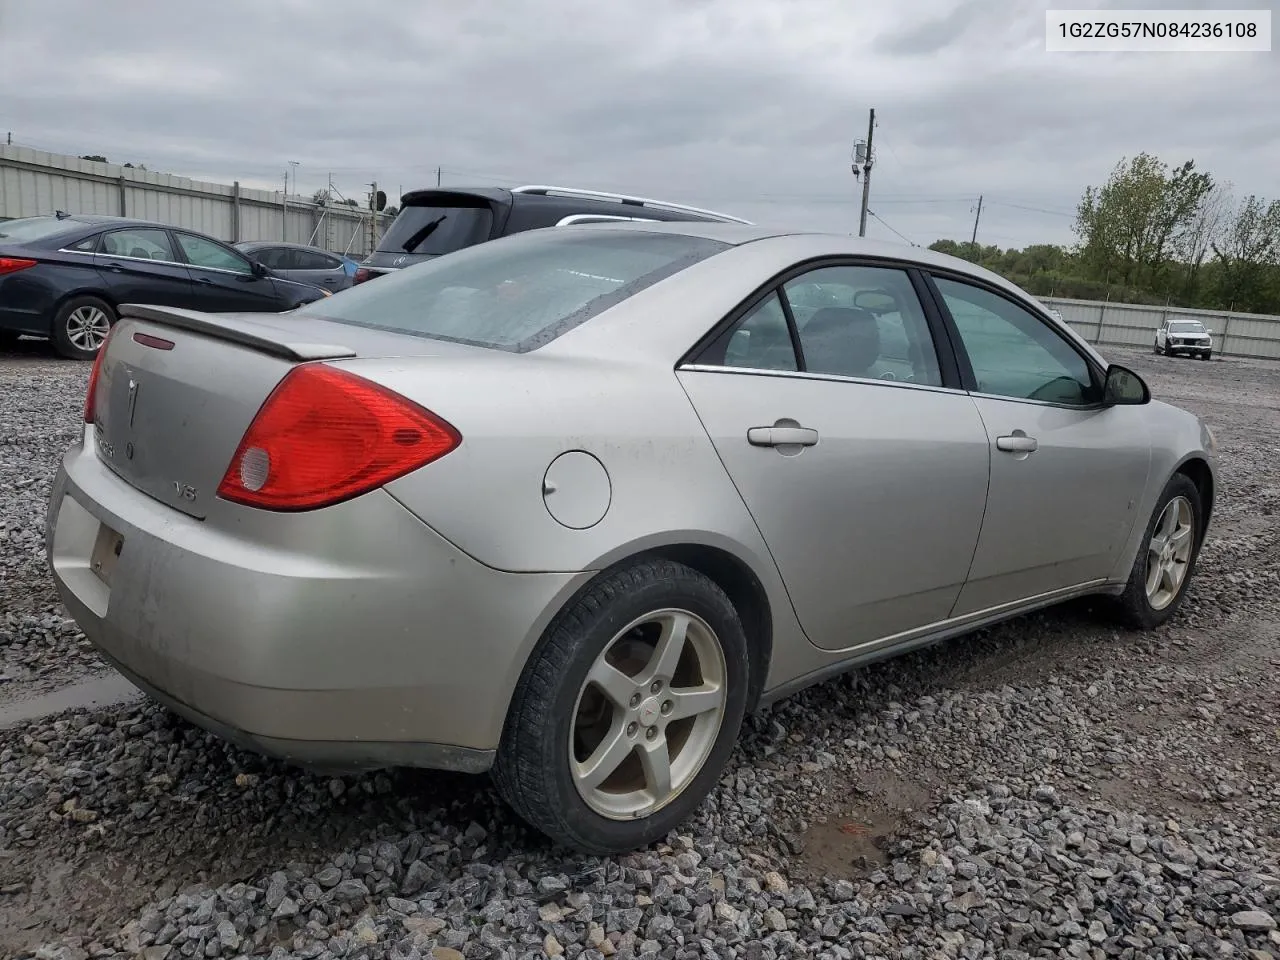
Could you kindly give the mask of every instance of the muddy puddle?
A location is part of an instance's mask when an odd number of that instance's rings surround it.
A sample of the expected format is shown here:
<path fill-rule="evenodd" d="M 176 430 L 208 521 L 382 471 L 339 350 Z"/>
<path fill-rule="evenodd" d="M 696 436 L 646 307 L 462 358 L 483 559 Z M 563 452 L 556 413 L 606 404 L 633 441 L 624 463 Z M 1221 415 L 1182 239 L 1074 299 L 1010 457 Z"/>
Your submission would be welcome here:
<path fill-rule="evenodd" d="M 142 698 L 141 692 L 119 674 L 110 672 L 79 681 L 33 696 L 0 704 L 0 731 L 39 719 L 74 709 L 94 709 Z"/>

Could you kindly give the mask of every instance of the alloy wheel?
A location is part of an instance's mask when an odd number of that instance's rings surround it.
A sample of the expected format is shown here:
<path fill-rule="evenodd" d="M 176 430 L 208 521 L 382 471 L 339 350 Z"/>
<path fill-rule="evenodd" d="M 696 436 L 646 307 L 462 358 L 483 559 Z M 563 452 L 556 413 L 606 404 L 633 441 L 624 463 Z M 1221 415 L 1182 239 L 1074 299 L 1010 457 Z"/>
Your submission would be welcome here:
<path fill-rule="evenodd" d="M 1145 585 L 1148 603 L 1155 610 L 1162 610 L 1176 599 L 1185 581 L 1190 563 L 1194 538 L 1194 511 L 1187 497 L 1177 496 L 1170 500 L 1162 512 L 1153 532 L 1148 546 L 1147 569 Z"/>
<path fill-rule="evenodd" d="M 68 340 L 77 348 L 90 352 L 98 352 L 110 331 L 110 319 L 104 311 L 92 305 L 84 305 L 71 312 L 66 321 L 66 331 Z"/>
<path fill-rule="evenodd" d="M 671 802 L 695 779 L 716 744 L 726 708 L 726 658 L 718 636 L 705 621 L 686 610 L 665 609 L 642 616 L 617 633 L 595 660 L 580 690 L 570 727 L 569 757 L 572 778 L 582 799 L 594 812 L 613 820 L 630 821 L 653 814 Z"/>

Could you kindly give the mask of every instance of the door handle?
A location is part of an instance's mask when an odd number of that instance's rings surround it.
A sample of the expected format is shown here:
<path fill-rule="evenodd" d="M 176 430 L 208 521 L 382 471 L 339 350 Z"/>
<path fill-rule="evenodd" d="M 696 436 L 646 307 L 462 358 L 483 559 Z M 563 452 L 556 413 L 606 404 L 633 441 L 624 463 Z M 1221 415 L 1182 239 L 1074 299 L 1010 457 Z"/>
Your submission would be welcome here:
<path fill-rule="evenodd" d="M 336 283 L 336 280 L 333 278 L 325 278 L 322 282 L 328 285 L 332 285 Z"/>
<path fill-rule="evenodd" d="M 1022 435 L 999 436 L 996 441 L 997 449 L 1005 452 L 1016 453 L 1030 453 L 1036 451 L 1038 443 L 1035 438 Z"/>
<path fill-rule="evenodd" d="M 196 282 L 207 285 L 213 285 L 213 281 L 209 278 L 205 277 L 197 277 Z"/>
<path fill-rule="evenodd" d="M 818 442 L 819 436 L 815 429 L 794 426 L 761 426 L 747 429 L 748 442 L 752 445 L 761 446 L 782 446 L 789 445 L 812 446 Z"/>
<path fill-rule="evenodd" d="M 123 265 L 117 262 L 108 262 L 106 265 L 108 269 L 116 272 L 120 272 L 124 269 Z"/>

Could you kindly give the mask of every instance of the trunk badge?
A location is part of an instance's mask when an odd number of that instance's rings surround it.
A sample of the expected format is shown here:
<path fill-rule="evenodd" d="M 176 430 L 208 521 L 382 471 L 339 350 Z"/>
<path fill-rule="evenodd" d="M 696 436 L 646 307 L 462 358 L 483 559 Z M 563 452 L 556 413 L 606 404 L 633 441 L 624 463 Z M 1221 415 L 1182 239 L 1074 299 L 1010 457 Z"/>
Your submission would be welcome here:
<path fill-rule="evenodd" d="M 136 409 L 138 389 L 139 384 L 135 379 L 131 378 L 128 385 L 128 396 L 129 426 L 132 427 L 134 422 L 134 417 Z"/>

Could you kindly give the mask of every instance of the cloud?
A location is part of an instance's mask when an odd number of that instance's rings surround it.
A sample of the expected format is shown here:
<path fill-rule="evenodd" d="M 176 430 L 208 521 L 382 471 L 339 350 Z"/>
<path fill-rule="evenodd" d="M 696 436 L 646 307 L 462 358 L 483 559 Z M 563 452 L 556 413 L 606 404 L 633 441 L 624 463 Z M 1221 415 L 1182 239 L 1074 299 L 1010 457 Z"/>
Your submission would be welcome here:
<path fill-rule="evenodd" d="M 985 196 L 979 238 L 1002 245 L 1070 241 L 1071 214 L 1085 185 L 1100 183 L 1119 158 L 1145 149 L 1173 163 L 1190 158 L 1245 193 L 1275 191 L 1272 159 L 1280 153 L 1273 92 L 1280 84 L 1280 61 L 1267 54 L 1051 54 L 1044 52 L 1044 3 L 1021 0 L 926 0 L 891 6 L 824 0 L 551 0 L 538 4 L 501 0 L 429 5 L 412 0 L 374 0 L 355 6 L 330 0 L 224 0 L 217 5 L 0 0 L 0 60 L 9 79 L 0 107 L 0 131 L 12 129 L 15 141 L 69 153 L 96 153 L 190 176 L 274 187 L 291 161 L 298 161 L 301 193 L 323 187 L 330 173 L 343 193 L 360 197 L 374 178 L 390 193 L 434 183 L 438 167 L 445 183 L 549 182 L 612 189 L 722 208 L 761 221 L 856 232 L 859 186 L 848 169 L 852 143 L 865 135 L 868 107 L 878 115 L 869 234 L 892 239 L 896 231 L 918 243 L 969 235 L 977 196 Z"/>

